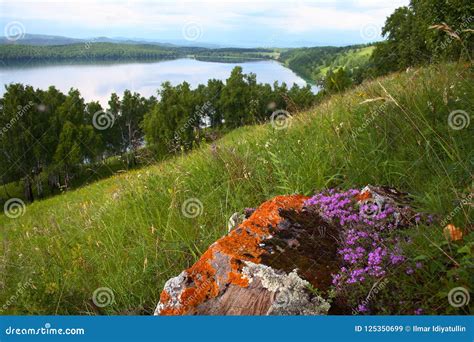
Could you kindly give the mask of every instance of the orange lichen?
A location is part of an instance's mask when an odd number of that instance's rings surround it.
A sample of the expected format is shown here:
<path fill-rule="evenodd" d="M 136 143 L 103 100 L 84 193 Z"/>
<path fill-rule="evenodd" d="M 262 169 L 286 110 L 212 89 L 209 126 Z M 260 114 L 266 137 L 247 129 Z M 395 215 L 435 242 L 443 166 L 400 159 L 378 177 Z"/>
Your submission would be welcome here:
<path fill-rule="evenodd" d="M 185 309 L 182 307 L 177 308 L 171 307 L 167 307 L 162 310 L 161 309 L 160 315 L 164 315 L 168 316 L 175 315 L 182 315 L 186 313 Z"/>
<path fill-rule="evenodd" d="M 180 300 L 185 304 L 191 304 L 194 300 L 195 302 L 196 294 L 196 288 L 188 288 L 184 290 L 180 297 Z"/>
<path fill-rule="evenodd" d="M 228 279 L 229 283 L 243 287 L 247 287 L 249 284 L 249 283 L 248 279 L 242 276 L 243 275 L 239 273 L 234 271 L 235 272 L 229 272 L 228 275 Z"/>
<path fill-rule="evenodd" d="M 448 224 L 443 230 L 446 237 L 448 239 L 452 241 L 457 241 L 462 239 L 463 237 L 463 233 L 461 229 L 456 227 L 452 224 Z"/>
<path fill-rule="evenodd" d="M 162 292 L 160 296 L 160 302 L 164 304 L 166 304 L 171 298 L 169 294 L 165 290 L 163 291 Z"/>
<path fill-rule="evenodd" d="M 189 286 L 181 292 L 179 300 L 181 306 L 171 307 L 166 306 L 160 311 L 160 315 L 178 315 L 191 313 L 195 307 L 208 299 L 216 297 L 219 293 L 219 288 L 231 284 L 243 287 L 248 286 L 248 280 L 241 273 L 242 261 L 251 261 L 259 264 L 261 255 L 265 252 L 259 245 L 262 240 L 270 236 L 270 228 L 276 226 L 282 219 L 279 214 L 279 209 L 291 209 L 300 210 L 308 197 L 300 195 L 292 195 L 290 196 L 279 196 L 262 204 L 251 216 L 235 229 L 212 245 L 208 249 L 195 264 L 185 271 L 188 276 Z M 229 272 L 224 275 L 217 276 L 217 272 L 212 263 L 217 255 L 225 256 L 228 263 Z M 163 305 L 170 301 L 169 295 L 164 290 L 159 300 Z"/>
<path fill-rule="evenodd" d="M 372 195 L 370 191 L 367 191 L 360 193 L 357 195 L 355 197 L 357 201 L 361 202 L 366 200 L 372 198 Z"/>

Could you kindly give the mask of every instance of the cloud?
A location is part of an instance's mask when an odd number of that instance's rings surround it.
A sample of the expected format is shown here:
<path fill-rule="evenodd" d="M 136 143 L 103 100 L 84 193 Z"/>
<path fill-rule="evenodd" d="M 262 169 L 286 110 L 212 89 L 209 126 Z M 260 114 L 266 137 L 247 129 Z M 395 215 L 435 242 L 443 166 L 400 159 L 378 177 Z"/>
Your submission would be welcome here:
<path fill-rule="evenodd" d="M 408 0 L 394 0 L 390 1 L 374 0 L 327 0 L 317 1 L 295 0 L 168 0 L 163 1 L 137 0 L 40 0 L 33 1 L 14 0 L 0 0 L 0 22 L 4 25 L 10 20 L 16 20 L 25 23 L 28 33 L 62 34 L 58 28 L 75 32 L 74 36 L 87 35 L 125 36 L 164 39 L 174 39 L 180 37 L 183 27 L 190 22 L 198 22 L 203 28 L 205 33 L 202 39 L 224 37 L 224 35 L 241 36 L 244 40 L 250 27 L 256 35 L 305 34 L 317 37 L 323 32 L 332 31 L 342 33 L 356 32 L 369 23 L 381 27 L 389 14 L 397 7 L 408 4 Z"/>

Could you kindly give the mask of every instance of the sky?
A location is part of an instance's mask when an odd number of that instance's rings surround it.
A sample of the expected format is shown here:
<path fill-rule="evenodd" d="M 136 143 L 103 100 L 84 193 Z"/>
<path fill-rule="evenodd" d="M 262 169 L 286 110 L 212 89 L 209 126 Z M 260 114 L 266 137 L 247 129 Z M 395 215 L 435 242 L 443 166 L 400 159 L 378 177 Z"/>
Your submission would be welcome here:
<path fill-rule="evenodd" d="M 339 46 L 377 41 L 382 39 L 380 32 L 386 18 L 398 7 L 407 5 L 409 0 L 272 0 L 188 0 L 162 1 L 140 0 L 38 0 L 34 1 L 14 0 L 0 0 L 0 26 L 3 30 L 3 36 L 14 34 L 39 34 L 56 35 L 86 39 L 100 36 L 150 40 L 166 42 L 184 42 L 188 44 L 214 44 L 222 46 L 251 47 L 290 47 L 332 45 Z"/>

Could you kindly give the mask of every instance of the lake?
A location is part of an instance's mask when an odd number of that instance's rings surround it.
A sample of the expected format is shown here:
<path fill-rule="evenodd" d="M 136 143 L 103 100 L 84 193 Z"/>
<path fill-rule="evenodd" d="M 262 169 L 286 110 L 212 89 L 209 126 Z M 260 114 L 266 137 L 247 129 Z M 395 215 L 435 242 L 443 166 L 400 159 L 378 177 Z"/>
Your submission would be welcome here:
<path fill-rule="evenodd" d="M 71 87 L 77 88 L 86 101 L 98 101 L 104 106 L 106 105 L 111 93 L 115 92 L 120 95 L 127 89 L 137 92 L 146 97 L 156 94 L 157 90 L 163 82 L 169 81 L 174 85 L 187 81 L 193 88 L 200 84 L 206 84 L 208 80 L 213 78 L 224 80 L 228 78 L 233 68 L 238 65 L 243 68 L 244 73 L 256 73 L 258 83 L 274 83 L 274 81 L 285 82 L 290 86 L 294 83 L 302 86 L 307 83 L 292 71 L 275 61 L 261 61 L 238 63 L 228 63 L 206 62 L 190 59 L 178 59 L 168 61 L 113 64 L 53 64 L 45 65 L 0 67 L 0 74 L 1 85 L 0 96 L 5 92 L 4 85 L 11 83 L 21 83 L 31 85 L 36 88 L 47 89 L 51 84 L 66 94 Z M 317 92 L 317 87 L 313 86 L 313 91 Z"/>

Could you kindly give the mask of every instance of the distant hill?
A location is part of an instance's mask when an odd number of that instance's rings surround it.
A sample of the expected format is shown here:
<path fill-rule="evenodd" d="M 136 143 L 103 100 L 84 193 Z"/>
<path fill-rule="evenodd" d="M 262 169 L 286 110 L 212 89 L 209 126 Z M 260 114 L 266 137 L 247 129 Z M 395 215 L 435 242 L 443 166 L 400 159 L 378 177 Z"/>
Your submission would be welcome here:
<path fill-rule="evenodd" d="M 26 63 L 84 62 L 105 61 L 112 61 L 116 62 L 148 60 L 149 61 L 166 60 L 180 58 L 194 58 L 202 60 L 220 62 L 239 62 L 274 59 L 278 55 L 273 49 L 241 49 L 237 48 L 217 49 L 210 49 L 202 47 L 184 46 L 164 46 L 157 44 L 141 43 L 137 42 L 131 43 L 124 42 L 114 43 L 108 38 L 97 38 L 97 40 L 75 42 L 61 45 L 55 44 L 46 45 L 8 44 L 0 45 L 0 60 L 2 65 L 20 65 Z M 62 40 L 49 39 L 50 44 L 53 40 L 58 42 Z"/>
<path fill-rule="evenodd" d="M 61 36 L 36 34 L 25 34 L 23 38 L 13 41 L 6 38 L 8 37 L 0 37 L 0 44 L 21 45 L 46 46 L 61 45 L 68 45 L 80 43 L 107 43 L 122 44 L 141 45 L 146 44 L 167 47 L 195 47 L 218 48 L 221 46 L 215 44 L 203 43 L 192 41 L 183 40 L 167 41 L 162 42 L 150 39 L 133 38 L 135 39 L 120 37 L 116 37 L 112 38 L 103 36 L 102 37 L 80 38 L 73 38 Z"/>
<path fill-rule="evenodd" d="M 67 45 L 71 44 L 80 43 L 85 40 L 59 36 L 44 35 L 30 34 L 25 34 L 25 36 L 20 39 L 16 40 L 10 40 L 6 37 L 0 37 L 0 44 L 11 44 L 34 45 L 41 46 L 62 45 Z"/>

